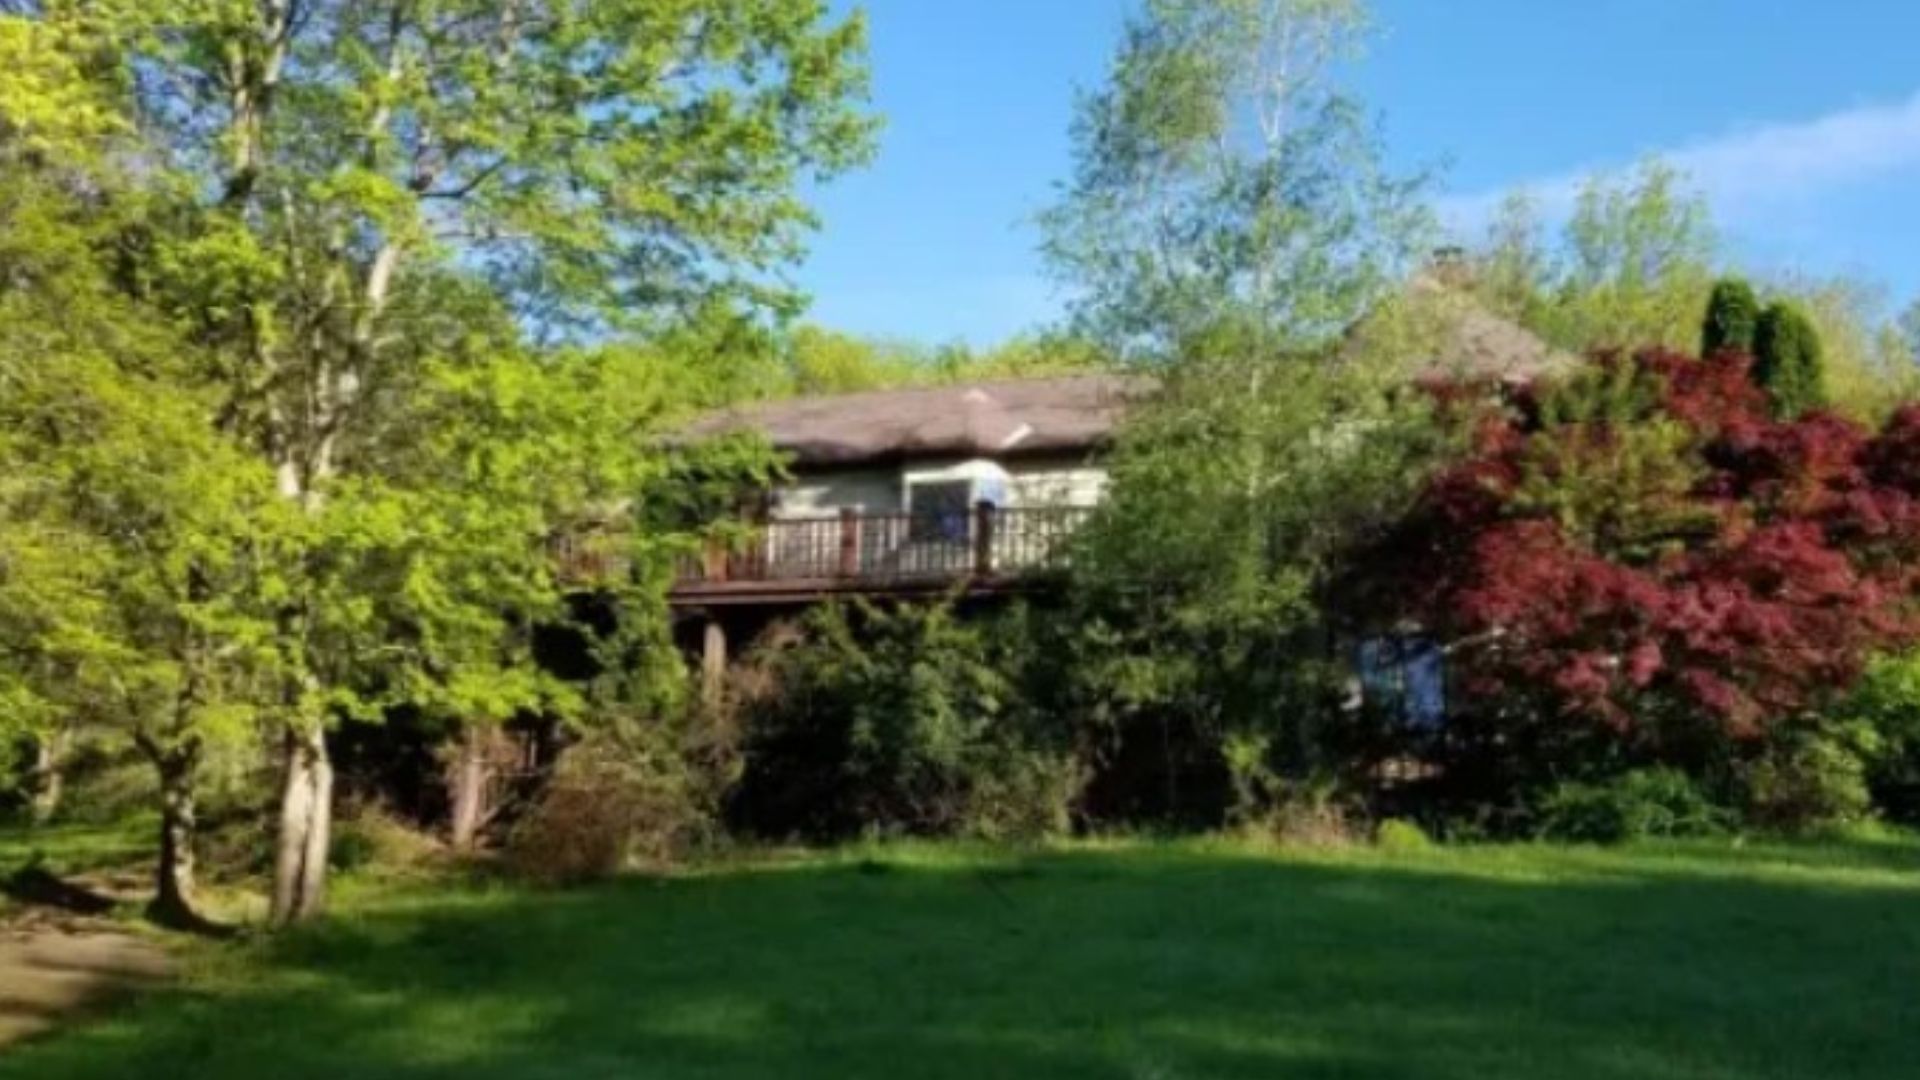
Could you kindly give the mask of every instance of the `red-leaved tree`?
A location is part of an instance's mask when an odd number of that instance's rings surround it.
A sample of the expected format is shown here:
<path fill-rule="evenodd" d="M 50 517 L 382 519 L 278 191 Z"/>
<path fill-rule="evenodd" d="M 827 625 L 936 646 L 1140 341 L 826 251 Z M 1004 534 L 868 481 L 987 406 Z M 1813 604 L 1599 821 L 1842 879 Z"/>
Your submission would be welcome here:
<path fill-rule="evenodd" d="M 1386 623 L 1415 627 L 1447 648 L 1450 695 L 1457 728 L 1508 748 L 1548 754 L 1574 746 L 1621 760 L 1696 766 L 1736 754 L 1850 686 L 1871 654 L 1911 641 L 1917 626 L 1908 611 L 1920 558 L 1920 406 L 1900 411 L 1877 434 L 1825 412 L 1777 422 L 1747 375 L 1748 358 L 1727 351 L 1706 360 L 1650 351 L 1633 358 L 1604 357 L 1574 377 L 1524 388 L 1476 418 L 1472 453 L 1434 479 L 1416 511 L 1384 548 L 1362 561 L 1365 604 Z"/>

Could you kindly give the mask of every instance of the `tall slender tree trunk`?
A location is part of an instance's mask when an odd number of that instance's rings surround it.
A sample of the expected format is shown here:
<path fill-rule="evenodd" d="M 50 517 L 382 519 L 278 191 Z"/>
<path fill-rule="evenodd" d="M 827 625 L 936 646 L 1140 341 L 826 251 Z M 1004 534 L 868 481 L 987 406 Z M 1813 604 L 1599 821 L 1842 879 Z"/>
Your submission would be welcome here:
<path fill-rule="evenodd" d="M 463 727 L 449 771 L 450 803 L 450 840 L 455 850 L 465 852 L 473 850 L 492 813 L 489 796 L 493 777 L 493 754 L 497 732 L 489 724 L 469 723 Z"/>
<path fill-rule="evenodd" d="M 316 916 L 324 910 L 327 867 L 330 843 L 333 771 L 321 728 L 289 728 L 284 747 L 284 783 L 271 921 L 282 926 Z"/>
<path fill-rule="evenodd" d="M 58 813 L 63 795 L 65 755 L 71 734 L 62 727 L 36 740 L 35 747 L 34 784 L 30 807 L 31 819 L 35 825 L 46 825 Z"/>

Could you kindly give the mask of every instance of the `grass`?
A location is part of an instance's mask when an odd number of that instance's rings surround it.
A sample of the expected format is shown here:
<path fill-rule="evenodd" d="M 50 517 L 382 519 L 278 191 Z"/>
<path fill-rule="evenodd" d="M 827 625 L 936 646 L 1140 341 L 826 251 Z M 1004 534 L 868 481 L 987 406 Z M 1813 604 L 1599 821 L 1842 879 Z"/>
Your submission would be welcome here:
<path fill-rule="evenodd" d="M 1628 1080 L 1912 1076 L 1920 1042 L 1920 845 L 1887 838 L 1800 846 L 1673 845 L 1608 851 L 1527 846 L 1285 855 L 1220 842 L 1084 845 L 1039 851 L 904 845 L 759 861 L 689 875 L 545 895 L 496 884 L 435 888 L 349 883 L 335 921 L 275 940 L 206 948 L 187 986 L 0 1058 L 0 1080 L 174 1075 L 225 1078 L 928 1077 L 1541 1077 Z"/>
<path fill-rule="evenodd" d="M 37 866 L 54 875 L 67 875 L 136 863 L 150 856 L 155 828 L 151 817 L 136 817 L 112 824 L 64 824 L 34 828 L 0 825 L 0 883 L 29 866 Z M 0 920 L 16 910 L 18 904 L 0 888 Z"/>
<path fill-rule="evenodd" d="M 139 861 L 151 853 L 156 826 L 151 818 L 137 816 L 111 825 L 85 824 L 63 824 L 32 828 L 0 825 L 0 878 L 37 862 L 50 872 L 64 874 Z"/>

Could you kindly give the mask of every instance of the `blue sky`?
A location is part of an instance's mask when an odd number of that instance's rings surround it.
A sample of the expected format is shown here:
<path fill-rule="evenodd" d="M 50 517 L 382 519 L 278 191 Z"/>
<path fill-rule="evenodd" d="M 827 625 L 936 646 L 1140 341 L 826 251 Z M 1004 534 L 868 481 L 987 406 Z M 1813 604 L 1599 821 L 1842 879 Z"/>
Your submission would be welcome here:
<path fill-rule="evenodd" d="M 1681 164 L 1711 199 L 1732 256 L 1763 271 L 1847 272 L 1878 281 L 1902 302 L 1920 286 L 1920 0 L 1388 0 L 1375 4 L 1384 34 L 1349 79 L 1384 122 L 1389 158 L 1403 167 L 1440 166 L 1436 197 L 1447 213 L 1465 219 L 1504 190 L 1527 185 L 1552 198 L 1584 173 L 1662 154 Z M 1067 131 L 1076 88 L 1098 84 L 1132 0 L 864 0 L 870 23 L 875 107 L 887 121 L 876 162 L 815 195 L 825 224 L 797 281 L 814 295 L 813 320 L 845 330 L 921 341 L 991 343 L 1057 314 L 1057 294 L 1042 272 L 1030 220 L 1069 169 Z"/>

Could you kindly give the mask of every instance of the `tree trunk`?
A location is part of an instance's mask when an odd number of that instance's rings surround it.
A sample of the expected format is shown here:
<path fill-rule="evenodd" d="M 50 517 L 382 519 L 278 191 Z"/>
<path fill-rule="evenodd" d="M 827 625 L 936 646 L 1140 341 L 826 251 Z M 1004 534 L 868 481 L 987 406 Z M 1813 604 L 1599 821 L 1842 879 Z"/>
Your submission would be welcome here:
<path fill-rule="evenodd" d="M 493 772 L 491 759 L 495 732 L 490 726 L 469 723 L 463 727 L 458 743 L 455 759 L 449 768 L 451 813 L 450 838 L 455 851 L 471 852 L 491 815 L 489 795 Z"/>
<path fill-rule="evenodd" d="M 160 765 L 162 811 L 155 897 L 150 908 L 151 917 L 164 925 L 179 927 L 199 926 L 202 921 L 194 906 L 196 878 L 194 849 L 197 805 L 194 789 L 196 768 L 185 757 Z"/>
<path fill-rule="evenodd" d="M 314 917 L 324 910 L 327 867 L 330 839 L 333 772 L 322 730 L 314 729 L 289 729 L 285 743 L 284 779 L 271 922 L 282 926 Z"/>
<path fill-rule="evenodd" d="M 56 730 L 36 740 L 33 792 L 30 809 L 32 822 L 36 825 L 44 825 L 50 822 L 59 809 L 63 793 L 63 773 L 65 753 L 71 735 L 64 730 Z"/>

